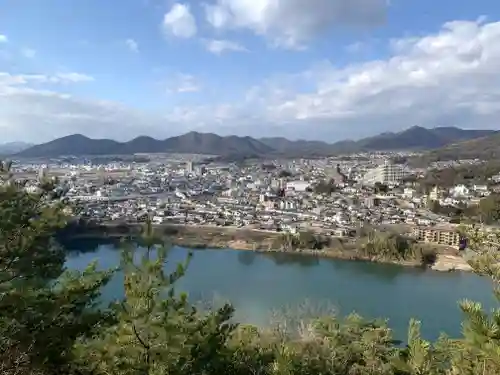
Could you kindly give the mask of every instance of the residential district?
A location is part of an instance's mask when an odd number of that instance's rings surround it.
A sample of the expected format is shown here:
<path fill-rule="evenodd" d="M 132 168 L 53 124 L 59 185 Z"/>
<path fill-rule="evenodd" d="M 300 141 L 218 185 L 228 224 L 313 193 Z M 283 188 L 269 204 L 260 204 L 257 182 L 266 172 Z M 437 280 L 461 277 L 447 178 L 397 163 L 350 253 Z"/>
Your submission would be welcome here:
<path fill-rule="evenodd" d="M 57 189 L 64 190 L 64 198 L 73 203 L 74 216 L 103 223 L 138 223 L 149 217 L 156 224 L 168 223 L 205 226 L 226 226 L 249 229 L 286 232 L 311 231 L 338 237 L 353 236 L 357 228 L 365 225 L 398 227 L 418 240 L 459 248 L 461 242 L 456 220 L 448 213 L 436 212 L 432 207 L 467 207 L 476 206 L 492 193 L 492 188 L 500 179 L 500 175 L 489 176 L 489 183 L 472 181 L 445 188 L 437 185 L 423 190 L 418 181 L 432 170 L 478 164 L 478 160 L 466 160 L 430 165 L 426 168 L 412 168 L 405 164 L 396 164 L 391 161 L 406 154 L 372 153 L 339 158 L 280 160 L 270 160 L 240 163 L 221 163 L 201 155 L 149 155 L 138 158 L 100 158 L 96 160 L 81 158 L 52 159 L 44 162 L 15 161 L 12 168 L 13 176 L 24 181 L 25 190 L 36 192 L 41 179 L 58 179 Z"/>

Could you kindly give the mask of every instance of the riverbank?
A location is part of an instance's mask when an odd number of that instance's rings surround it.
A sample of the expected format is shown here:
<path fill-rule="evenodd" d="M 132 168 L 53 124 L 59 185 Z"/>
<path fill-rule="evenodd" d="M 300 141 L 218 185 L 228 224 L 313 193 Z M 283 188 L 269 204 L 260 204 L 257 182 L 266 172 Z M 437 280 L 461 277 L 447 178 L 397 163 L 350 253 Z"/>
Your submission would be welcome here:
<path fill-rule="evenodd" d="M 462 256 L 455 255 L 439 254 L 437 257 L 436 262 L 432 265 L 431 269 L 437 271 L 442 271 L 446 272 L 455 271 L 465 271 L 469 272 L 473 271 L 472 267 L 470 266 Z"/>
<path fill-rule="evenodd" d="M 253 251 L 263 253 L 269 252 L 278 253 L 287 253 L 308 256 L 314 256 L 324 258 L 365 261 L 394 264 L 411 267 L 427 267 L 434 270 L 447 272 L 452 271 L 471 271 L 469 264 L 453 249 L 423 244 L 421 245 L 435 256 L 435 261 L 430 264 L 423 266 L 422 261 L 417 259 L 407 260 L 398 260 L 385 257 L 368 257 L 360 251 L 359 239 L 349 239 L 335 238 L 330 245 L 319 249 L 299 249 L 287 250 L 276 245 L 282 237 L 282 233 L 270 231 L 231 227 L 204 226 L 200 225 L 192 226 L 169 224 L 153 225 L 158 234 L 165 236 L 166 240 L 174 245 L 196 249 L 214 248 Z M 103 224 L 84 227 L 70 227 L 64 235 L 71 238 L 94 238 L 105 237 L 110 238 L 133 237 L 139 235 L 142 227 L 141 225 L 130 225 Z"/>
<path fill-rule="evenodd" d="M 329 248 L 320 250 L 304 249 L 293 251 L 294 254 L 309 256 L 315 256 L 323 258 L 337 259 L 357 261 L 366 261 L 379 263 L 394 264 L 409 267 L 423 267 L 419 261 L 415 260 L 395 260 L 375 258 L 369 258 L 353 251 Z M 459 255 L 441 254 L 437 254 L 435 263 L 430 266 L 431 270 L 444 272 L 461 271 L 472 271 L 472 267 Z M 276 249 L 256 250 L 243 241 L 234 241 L 223 247 L 238 250 L 243 250 L 254 251 L 262 253 L 271 252 L 278 253 L 282 253 L 287 251 Z"/>

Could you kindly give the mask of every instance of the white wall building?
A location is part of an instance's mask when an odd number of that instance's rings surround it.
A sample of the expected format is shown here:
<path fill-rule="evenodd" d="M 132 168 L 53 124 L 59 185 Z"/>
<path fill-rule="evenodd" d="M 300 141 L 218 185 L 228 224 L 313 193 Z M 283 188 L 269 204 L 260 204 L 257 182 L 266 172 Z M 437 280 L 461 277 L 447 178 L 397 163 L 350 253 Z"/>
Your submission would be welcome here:
<path fill-rule="evenodd" d="M 311 184 L 307 181 L 304 181 L 299 180 L 295 181 L 291 181 L 286 183 L 286 189 L 289 190 L 294 190 L 298 192 L 304 192 L 310 185 Z"/>
<path fill-rule="evenodd" d="M 462 185 L 457 185 L 454 187 L 450 189 L 450 194 L 454 197 L 464 197 L 468 196 L 470 192 L 468 188 L 464 185 L 460 184 Z"/>
<path fill-rule="evenodd" d="M 388 184 L 396 184 L 401 182 L 406 175 L 404 167 L 401 165 L 391 164 L 387 162 L 383 165 L 367 171 L 362 180 L 363 183 L 369 185 L 373 185 L 377 183 Z"/>

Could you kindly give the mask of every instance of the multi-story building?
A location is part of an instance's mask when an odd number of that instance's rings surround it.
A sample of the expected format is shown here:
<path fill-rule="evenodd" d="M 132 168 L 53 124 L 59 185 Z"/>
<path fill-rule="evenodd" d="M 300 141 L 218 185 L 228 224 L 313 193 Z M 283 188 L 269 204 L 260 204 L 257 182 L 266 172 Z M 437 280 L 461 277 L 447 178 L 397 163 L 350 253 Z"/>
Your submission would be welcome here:
<path fill-rule="evenodd" d="M 461 236 L 459 232 L 453 228 L 427 227 L 415 227 L 412 231 L 413 236 L 419 241 L 436 244 L 456 247 L 458 248 L 460 246 Z"/>
<path fill-rule="evenodd" d="M 310 186 L 310 182 L 306 181 L 296 180 L 298 181 L 292 181 L 286 182 L 286 189 L 289 190 L 294 190 L 298 192 L 304 192 Z"/>
<path fill-rule="evenodd" d="M 43 165 L 39 167 L 38 174 L 38 181 L 42 181 L 47 177 L 48 173 L 48 168 L 44 165 Z"/>
<path fill-rule="evenodd" d="M 441 193 L 438 187 L 439 186 L 434 186 L 434 188 L 430 191 L 429 196 L 429 200 L 434 201 L 439 201 L 441 197 Z"/>
<path fill-rule="evenodd" d="M 363 177 L 362 182 L 368 185 L 373 185 L 378 182 L 384 184 L 396 184 L 402 181 L 406 174 L 403 166 L 389 163 L 390 162 L 385 162 L 385 164 L 368 171 L 366 173 Z"/>

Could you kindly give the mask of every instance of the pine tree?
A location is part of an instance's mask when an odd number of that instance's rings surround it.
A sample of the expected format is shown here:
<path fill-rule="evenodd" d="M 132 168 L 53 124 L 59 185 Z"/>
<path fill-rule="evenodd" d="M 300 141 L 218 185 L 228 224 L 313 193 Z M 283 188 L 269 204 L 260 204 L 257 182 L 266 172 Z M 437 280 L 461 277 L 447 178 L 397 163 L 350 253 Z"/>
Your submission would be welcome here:
<path fill-rule="evenodd" d="M 77 336 L 88 333 L 105 318 L 98 310 L 86 310 L 92 308 L 102 286 L 110 278 L 110 272 L 96 272 L 95 265 L 91 265 L 82 274 L 64 271 L 65 253 L 53 238 L 57 231 L 65 225 L 66 219 L 62 212 L 62 204 L 49 200 L 47 193 L 54 189 L 52 185 L 36 194 L 29 194 L 16 184 L 10 171 L 10 163 L 1 163 L 2 167 L 1 173 L 4 184 L 0 188 L 0 374 L 51 374 L 55 368 L 59 372 L 70 371 L 71 349 Z"/>
<path fill-rule="evenodd" d="M 454 354 L 452 362 L 452 374 L 457 375 L 488 374 L 500 374 L 500 308 L 495 308 L 489 313 L 478 303 L 467 300 L 461 302 L 460 306 L 465 315 L 463 326 L 464 340 L 454 341 Z M 465 229 L 469 244 L 469 249 L 474 255 L 470 263 L 477 274 L 491 278 L 493 283 L 495 299 L 500 303 L 500 231 L 496 230 L 487 231 L 484 227 L 469 226 Z"/>
<path fill-rule="evenodd" d="M 445 375 L 449 365 L 449 356 L 451 352 L 449 342 L 443 334 L 435 344 L 423 339 L 420 332 L 421 322 L 413 319 L 410 322 L 408 332 L 408 344 L 406 348 L 399 352 L 398 356 L 393 361 L 395 368 L 402 375 Z"/>
<path fill-rule="evenodd" d="M 106 329 L 92 339 L 82 339 L 76 346 L 75 350 L 79 358 L 79 363 L 88 368 L 95 374 L 151 375 L 162 374 L 224 374 L 233 364 L 232 353 L 227 344 L 236 326 L 229 323 L 233 310 L 228 304 L 216 311 L 204 314 L 198 311 L 188 300 L 186 294 L 176 294 L 174 285 L 185 273 L 191 254 L 184 264 L 178 264 L 175 270 L 169 274 L 163 270 L 167 262 L 168 249 L 155 235 L 150 220 L 145 225 L 143 235 L 139 242 L 145 248 L 141 251 L 129 246 L 124 248 L 121 268 L 124 278 L 125 297 L 115 307 L 117 314 L 117 323 Z"/>

